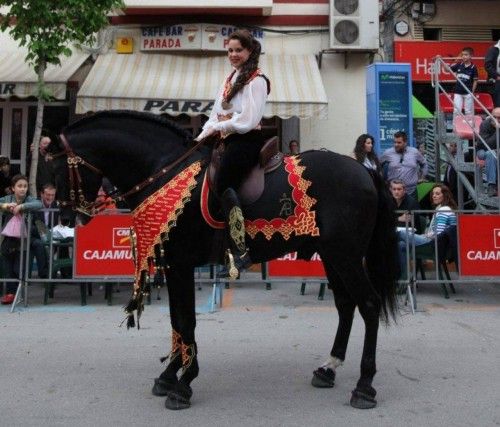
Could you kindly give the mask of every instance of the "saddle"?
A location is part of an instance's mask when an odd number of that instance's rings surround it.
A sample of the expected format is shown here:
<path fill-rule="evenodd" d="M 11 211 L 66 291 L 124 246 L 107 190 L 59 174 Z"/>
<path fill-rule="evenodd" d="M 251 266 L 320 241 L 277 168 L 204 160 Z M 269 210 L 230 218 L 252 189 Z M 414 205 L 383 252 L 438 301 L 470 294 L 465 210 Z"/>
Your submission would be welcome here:
<path fill-rule="evenodd" d="M 243 181 L 239 189 L 237 190 L 240 201 L 243 205 L 248 205 L 258 200 L 264 190 L 264 178 L 265 174 L 272 172 L 282 163 L 283 155 L 279 150 L 279 138 L 275 136 L 266 141 L 260 151 L 258 162 Z M 217 179 L 222 157 L 224 152 L 224 144 L 221 144 L 213 150 L 211 160 L 208 169 L 208 183 L 211 191 L 216 195 Z"/>

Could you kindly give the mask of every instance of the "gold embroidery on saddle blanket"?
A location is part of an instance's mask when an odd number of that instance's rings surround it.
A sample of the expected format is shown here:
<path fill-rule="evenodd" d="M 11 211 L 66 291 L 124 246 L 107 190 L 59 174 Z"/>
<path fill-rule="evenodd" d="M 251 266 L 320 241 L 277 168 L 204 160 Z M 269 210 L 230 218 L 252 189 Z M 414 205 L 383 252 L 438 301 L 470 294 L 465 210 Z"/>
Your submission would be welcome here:
<path fill-rule="evenodd" d="M 304 235 L 319 236 L 319 229 L 316 224 L 315 211 L 310 210 L 318 201 L 306 194 L 307 189 L 311 186 L 311 182 L 301 177 L 306 167 L 299 165 L 301 159 L 297 156 L 289 156 L 284 158 L 285 169 L 288 173 L 288 181 L 292 189 L 292 198 L 295 203 L 294 213 L 285 219 L 281 218 L 276 218 L 269 221 L 264 219 L 248 220 L 245 221 L 246 231 L 252 239 L 256 237 L 257 233 L 262 232 L 268 241 L 271 239 L 275 233 L 280 233 L 286 241 L 294 232 L 296 236 Z"/>
<path fill-rule="evenodd" d="M 164 232 L 167 237 L 169 232 L 176 224 L 177 219 L 181 214 L 186 203 L 190 200 L 191 192 L 197 186 L 196 177 L 201 170 L 201 162 L 198 161 L 187 167 L 161 188 L 147 198 L 132 212 L 133 228 L 136 238 L 135 280 L 134 287 L 136 291 L 140 285 L 141 272 L 145 271 L 149 272 L 149 260 L 155 256 L 154 247 L 158 244 L 162 244 L 161 236 Z"/>

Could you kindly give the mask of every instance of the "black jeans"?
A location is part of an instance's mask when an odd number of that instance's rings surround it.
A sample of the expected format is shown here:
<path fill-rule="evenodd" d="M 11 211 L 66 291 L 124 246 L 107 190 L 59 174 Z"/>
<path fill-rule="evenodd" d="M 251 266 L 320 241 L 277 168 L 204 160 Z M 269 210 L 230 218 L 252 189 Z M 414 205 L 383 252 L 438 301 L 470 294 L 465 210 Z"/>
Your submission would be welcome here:
<path fill-rule="evenodd" d="M 3 277 L 11 279 L 14 278 L 21 278 L 20 274 L 23 270 L 20 267 L 21 250 L 20 252 L 20 238 L 4 237 L 0 249 Z M 17 289 L 17 283 L 13 282 L 7 282 L 7 293 L 15 293 Z M 25 251 L 23 255 L 25 260 L 26 253 Z"/>
<path fill-rule="evenodd" d="M 265 142 L 261 130 L 253 130 L 245 134 L 232 134 L 224 139 L 225 148 L 217 180 L 217 193 L 221 196 L 227 188 L 233 188 L 236 192 L 244 179 L 258 162 L 260 151 Z"/>

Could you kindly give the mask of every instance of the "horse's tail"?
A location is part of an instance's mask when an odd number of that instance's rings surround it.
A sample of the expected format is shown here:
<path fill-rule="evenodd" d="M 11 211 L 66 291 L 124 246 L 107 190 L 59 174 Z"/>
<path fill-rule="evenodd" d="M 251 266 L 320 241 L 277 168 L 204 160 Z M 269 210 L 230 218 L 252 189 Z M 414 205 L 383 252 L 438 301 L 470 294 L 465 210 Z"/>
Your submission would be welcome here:
<path fill-rule="evenodd" d="M 371 173 L 378 195 L 377 217 L 375 227 L 370 241 L 366 258 L 367 269 L 369 277 L 381 299 L 382 305 L 381 316 L 387 323 L 391 317 L 395 320 L 397 309 L 396 293 L 399 274 L 398 249 L 397 242 L 395 209 L 393 200 L 381 176 L 377 173 Z"/>

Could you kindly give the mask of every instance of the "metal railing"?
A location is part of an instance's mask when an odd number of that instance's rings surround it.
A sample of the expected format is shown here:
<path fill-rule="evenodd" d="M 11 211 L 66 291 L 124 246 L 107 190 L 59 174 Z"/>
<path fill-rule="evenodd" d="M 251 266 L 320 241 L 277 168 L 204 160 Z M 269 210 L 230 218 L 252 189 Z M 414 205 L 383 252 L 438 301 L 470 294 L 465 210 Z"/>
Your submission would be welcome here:
<path fill-rule="evenodd" d="M 459 181 L 458 190 L 459 207 L 463 207 L 463 188 L 464 186 L 478 207 L 483 210 L 486 205 L 500 210 L 500 196 L 490 197 L 484 194 L 482 171 L 476 162 L 477 154 L 477 145 L 496 160 L 496 190 L 500 190 L 500 158 L 499 154 L 500 142 L 500 127 L 496 119 L 485 106 L 457 77 L 445 60 L 455 59 L 437 56 L 433 60 L 433 67 L 431 75 L 431 83 L 435 90 L 436 114 L 436 127 L 438 135 L 438 144 L 436 144 L 436 172 L 440 171 L 441 152 L 455 170 Z M 454 105 L 453 97 L 448 93 L 440 80 L 439 75 L 442 69 L 450 73 L 473 100 L 473 104 L 478 104 L 483 115 L 496 123 L 496 149 L 491 149 L 474 125 L 474 118 L 468 117 L 454 108 L 453 116 L 461 117 L 470 129 L 472 136 L 472 147 L 467 147 L 470 152 L 472 148 L 472 162 L 465 162 L 462 141 L 458 136 L 454 135 L 453 142 L 457 143 L 457 161 L 449 152 L 446 146 L 449 141 L 446 130 L 444 113 L 441 111 L 440 96 L 441 92 L 449 102 Z M 464 172 L 474 173 L 474 186 L 470 183 Z"/>
<path fill-rule="evenodd" d="M 0 282 L 4 282 L 4 295 L 7 282 L 17 284 L 17 290 L 10 311 L 14 311 L 16 305 L 23 303 L 27 308 L 29 293 L 29 286 L 34 283 L 42 283 L 45 287 L 44 303 L 47 303 L 48 293 L 51 286 L 58 283 L 71 284 L 80 284 L 80 294 L 82 305 L 86 304 L 87 284 L 92 283 L 112 284 L 119 283 L 133 283 L 133 276 L 103 276 L 98 278 L 78 277 L 73 277 L 74 256 L 74 249 L 72 243 L 69 249 L 73 252 L 70 257 L 72 271 L 71 277 L 62 277 L 57 274 L 54 266 L 57 258 L 53 258 L 60 243 L 51 232 L 47 233 L 46 239 L 43 243 L 47 250 L 48 270 L 48 278 L 43 278 L 33 275 L 34 256 L 32 243 L 34 237 L 31 231 L 33 227 L 33 213 L 28 213 L 22 216 L 25 220 L 27 237 L 20 239 L 20 260 L 19 264 L 20 277 L 14 278 L 0 278 Z M 319 285 L 318 299 L 323 299 L 327 280 L 320 278 L 286 277 L 286 278 L 269 277 L 267 263 L 261 263 L 260 278 L 243 274 L 242 278 L 237 280 L 238 284 L 252 283 L 253 284 L 265 284 L 265 289 L 270 290 L 273 283 L 296 282 L 301 284 L 300 294 L 304 294 L 306 284 Z M 200 290 L 202 284 L 209 284 L 212 288 L 212 310 L 216 305 L 221 307 L 223 287 L 228 287 L 230 283 L 235 283 L 234 280 L 216 278 L 217 267 L 213 265 L 196 268 L 194 280 Z M 58 209 L 44 209 L 37 212 L 49 213 L 49 223 L 48 230 L 52 230 L 55 224 L 55 215 Z M 3 221 L 0 216 L 0 230 Z M 157 299 L 159 299 L 159 289 L 157 289 Z M 128 209 L 119 213 L 128 213 Z M 152 301 L 150 295 L 148 303 Z"/>
<path fill-rule="evenodd" d="M 447 267 L 443 272 L 443 263 L 446 268 L 449 261 L 443 253 L 439 251 L 438 239 L 434 238 L 427 244 L 430 251 L 422 256 L 418 254 L 418 249 L 425 245 L 416 245 L 415 240 L 411 237 L 405 240 L 405 250 L 404 265 L 402 265 L 402 275 L 399 280 L 400 288 L 405 291 L 406 299 L 414 312 L 417 308 L 417 290 L 418 284 L 423 283 L 441 285 L 445 298 L 449 298 L 449 293 L 445 285 L 449 285 L 451 292 L 455 293 L 454 284 L 473 284 L 488 282 L 500 283 L 500 276 L 479 276 L 461 275 L 460 258 L 461 260 L 461 243 L 460 227 L 456 227 L 456 247 L 446 247 L 445 249 L 452 249 L 456 251 L 456 258 L 452 261 L 455 265 L 454 271 L 450 272 Z M 415 229 L 415 215 L 430 216 L 437 212 L 434 210 L 415 210 L 413 211 L 399 211 L 397 212 L 409 214 L 409 219 L 404 226 L 406 233 L 411 235 Z M 459 210 L 447 211 L 452 212 L 456 215 L 492 215 L 497 217 L 500 223 L 500 216 L 497 210 L 481 211 Z M 426 268 L 425 271 L 429 273 L 429 277 L 418 277 L 418 273 L 417 269 L 422 268 L 421 275 L 424 266 L 420 265 L 422 258 L 432 262 L 432 269 Z M 457 216 L 457 226 L 459 219 Z M 403 242 L 403 238 L 398 241 Z"/>

